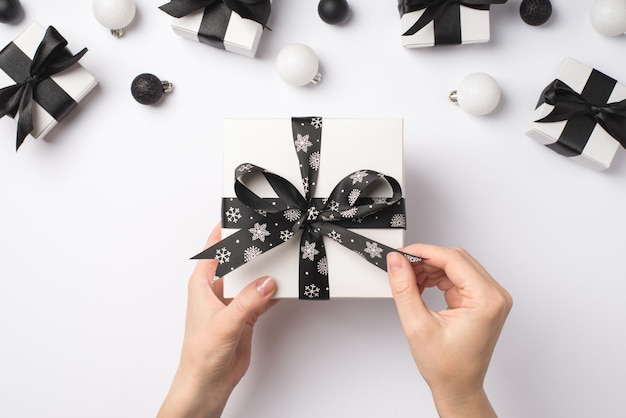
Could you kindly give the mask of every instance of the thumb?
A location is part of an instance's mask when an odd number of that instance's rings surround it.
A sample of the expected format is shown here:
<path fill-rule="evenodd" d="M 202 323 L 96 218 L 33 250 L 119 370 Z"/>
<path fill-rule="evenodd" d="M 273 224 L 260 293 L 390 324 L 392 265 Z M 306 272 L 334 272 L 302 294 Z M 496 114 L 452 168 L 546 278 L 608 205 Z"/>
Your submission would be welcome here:
<path fill-rule="evenodd" d="M 224 314 L 230 318 L 228 322 L 234 327 L 239 329 L 251 318 L 255 319 L 269 308 L 272 303 L 272 297 L 276 290 L 276 283 L 274 279 L 268 276 L 264 276 L 249 284 L 243 289 L 239 293 L 226 307 Z"/>
<path fill-rule="evenodd" d="M 397 252 L 392 252 L 387 255 L 387 267 L 389 280 L 392 293 L 397 308 L 401 323 L 406 332 L 416 326 L 418 321 L 422 321 L 430 316 L 430 312 L 422 300 L 417 283 L 417 279 L 414 271 L 408 260 L 401 254 Z"/>

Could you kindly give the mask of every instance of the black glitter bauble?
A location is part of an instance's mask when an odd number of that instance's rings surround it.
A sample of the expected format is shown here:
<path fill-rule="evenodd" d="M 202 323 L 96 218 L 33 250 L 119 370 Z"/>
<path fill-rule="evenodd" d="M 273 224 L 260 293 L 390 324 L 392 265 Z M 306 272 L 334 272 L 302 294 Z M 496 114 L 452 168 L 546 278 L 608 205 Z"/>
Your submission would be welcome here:
<path fill-rule="evenodd" d="M 11 22 L 20 16 L 22 12 L 21 4 L 20 4 L 19 0 L 0 0 L 0 22 L 5 23 Z"/>
<path fill-rule="evenodd" d="M 318 5 L 318 13 L 320 17 L 325 23 L 334 25 L 343 23 L 348 17 L 349 13 L 349 8 L 348 4 L 346 0 L 321 0 Z"/>
<path fill-rule="evenodd" d="M 523 21 L 528 24 L 534 26 L 541 25 L 548 21 L 552 13 L 552 7 L 549 0 L 522 0 L 520 7 L 520 15 Z"/>
<path fill-rule="evenodd" d="M 159 78 L 152 74 L 144 73 L 137 76 L 133 81 L 131 85 L 131 93 L 134 99 L 138 102 L 145 105 L 150 105 L 158 102 L 164 93 L 164 84 Z"/>

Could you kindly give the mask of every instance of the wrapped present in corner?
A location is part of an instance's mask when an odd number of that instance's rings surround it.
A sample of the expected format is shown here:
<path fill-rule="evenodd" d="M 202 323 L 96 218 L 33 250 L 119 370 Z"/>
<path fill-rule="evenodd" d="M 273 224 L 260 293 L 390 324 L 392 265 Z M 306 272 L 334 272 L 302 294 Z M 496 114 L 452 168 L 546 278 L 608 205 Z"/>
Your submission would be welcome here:
<path fill-rule="evenodd" d="M 554 80 L 543 90 L 526 134 L 560 154 L 570 158 L 592 169 L 601 170 L 609 167 L 620 144 L 626 147 L 626 87 L 607 75 L 570 58 L 566 58 L 559 66 Z"/>
<path fill-rule="evenodd" d="M 403 181 L 402 119 L 324 119 L 316 117 L 286 119 L 234 119 L 225 121 L 224 138 L 224 193 L 222 201 L 222 240 L 193 258 L 218 259 L 217 277 L 224 277 L 224 297 L 233 297 L 252 280 L 262 275 L 271 275 L 278 283 L 277 297 L 320 300 L 338 297 L 391 297 L 386 272 L 386 254 L 402 246 L 406 219 L 401 185 Z M 412 262 L 421 261 L 419 257 L 402 253 Z"/>
<path fill-rule="evenodd" d="M 97 84 L 93 76 L 77 63 L 87 51 L 86 47 L 74 56 L 66 47 L 68 43 L 52 25 L 45 29 L 35 21 L 13 41 L 0 51 L 0 117 L 7 115 L 17 119 L 17 138 L 16 145 L 18 149 L 28 135 L 37 138 L 42 138 L 78 104 Z"/>
<path fill-rule="evenodd" d="M 175 33 L 181 37 L 239 54 L 250 57 L 255 57 L 262 34 L 271 13 L 271 0 L 172 0 L 159 8 L 173 17 L 171 25 Z"/>
<path fill-rule="evenodd" d="M 401 16 L 402 38 L 403 46 L 408 48 L 431 47 L 436 45 L 482 43 L 488 42 L 490 38 L 490 27 L 489 14 L 490 4 L 504 4 L 508 0 L 398 0 L 398 8 Z"/>

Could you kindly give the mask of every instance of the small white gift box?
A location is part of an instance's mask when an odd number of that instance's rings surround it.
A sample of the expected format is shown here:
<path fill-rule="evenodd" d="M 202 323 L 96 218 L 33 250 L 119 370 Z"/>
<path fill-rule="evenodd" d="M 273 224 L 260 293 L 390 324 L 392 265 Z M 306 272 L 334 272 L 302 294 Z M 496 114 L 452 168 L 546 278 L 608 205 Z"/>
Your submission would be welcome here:
<path fill-rule="evenodd" d="M 608 133 L 601 125 L 596 122 L 591 114 L 565 120 L 549 122 L 539 122 L 539 120 L 551 114 L 555 106 L 545 102 L 545 94 L 554 83 L 562 82 L 585 99 L 598 105 L 617 102 L 626 99 L 626 87 L 607 75 L 583 64 L 571 58 L 567 58 L 561 62 L 556 74 L 555 81 L 545 89 L 540 98 L 538 106 L 532 114 L 532 118 L 526 134 L 540 143 L 573 160 L 595 170 L 602 170 L 609 167 L 620 144 L 617 140 Z"/>

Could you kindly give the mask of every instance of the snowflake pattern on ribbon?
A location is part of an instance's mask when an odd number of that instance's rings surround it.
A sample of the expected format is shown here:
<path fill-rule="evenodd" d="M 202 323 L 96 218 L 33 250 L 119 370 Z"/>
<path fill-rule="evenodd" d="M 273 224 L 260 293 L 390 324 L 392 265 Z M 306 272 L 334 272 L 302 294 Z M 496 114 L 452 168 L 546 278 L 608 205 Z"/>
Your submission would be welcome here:
<path fill-rule="evenodd" d="M 378 247 L 378 245 L 376 242 L 370 243 L 371 242 L 366 242 L 366 247 L 363 251 L 369 254 L 371 258 L 382 258 L 381 253 L 383 252 L 383 248 Z"/>
<path fill-rule="evenodd" d="M 336 231 L 337 230 L 332 230 L 328 235 L 328 237 L 339 243 L 342 243 L 341 238 L 341 234 Z"/>
<path fill-rule="evenodd" d="M 282 230 L 284 231 L 280 231 L 280 239 L 285 242 L 292 238 L 294 234 L 292 231 L 286 230 Z"/>
<path fill-rule="evenodd" d="M 284 216 L 287 220 L 291 222 L 295 222 L 301 218 L 302 213 L 300 210 L 296 209 L 288 209 L 284 212 Z"/>
<path fill-rule="evenodd" d="M 242 216 L 239 208 L 235 208 L 231 207 L 225 212 L 225 216 L 226 216 L 228 221 L 230 222 L 237 223 L 239 219 L 241 219 Z"/>
<path fill-rule="evenodd" d="M 215 258 L 218 260 L 219 264 L 229 263 L 230 259 L 231 252 L 229 251 L 224 247 L 217 249 Z"/>
<path fill-rule="evenodd" d="M 309 207 L 307 213 L 307 220 L 316 220 L 320 213 L 318 209 L 316 207 L 312 206 L 313 207 Z"/>
<path fill-rule="evenodd" d="M 266 237 L 271 235 L 271 234 L 267 229 L 267 224 L 265 223 L 263 224 L 255 223 L 253 227 L 247 230 L 252 234 L 252 241 L 259 240 L 263 242 L 264 242 Z"/>
<path fill-rule="evenodd" d="M 320 117 L 313 117 L 311 121 L 311 125 L 316 129 L 318 129 L 322 127 L 322 118 Z"/>
<path fill-rule="evenodd" d="M 320 259 L 317 264 L 317 270 L 320 274 L 324 275 L 328 275 L 328 266 L 327 257 L 324 257 Z"/>
<path fill-rule="evenodd" d="M 351 175 L 349 179 L 352 179 L 352 184 L 354 185 L 357 183 L 361 183 L 368 174 L 367 171 L 363 170 L 359 170 Z"/>
<path fill-rule="evenodd" d="M 319 170 L 321 160 L 320 157 L 320 152 L 318 151 L 312 153 L 309 158 L 309 166 L 310 166 L 312 170 Z"/>
<path fill-rule="evenodd" d="M 391 218 L 390 225 L 390 226 L 395 227 L 400 227 L 404 228 L 406 225 L 405 215 L 403 214 L 396 214 Z"/>
<path fill-rule="evenodd" d="M 298 132 L 297 137 L 297 138 L 295 142 L 296 150 L 297 152 L 302 151 L 306 153 L 308 152 L 308 148 L 312 146 L 313 145 L 309 140 L 309 136 L 308 134 L 304 135 L 299 134 Z"/>
<path fill-rule="evenodd" d="M 348 201 L 351 206 L 355 206 L 354 205 L 359 197 L 361 192 L 359 189 L 352 189 L 349 194 L 348 197 Z"/>
<path fill-rule="evenodd" d="M 310 261 L 314 261 L 314 257 L 320 252 L 314 247 L 316 247 L 316 243 L 310 243 L 307 241 L 305 241 L 304 246 L 301 247 L 302 257 L 302 259 L 309 259 Z"/>
<path fill-rule="evenodd" d="M 244 262 L 249 262 L 255 258 L 262 254 L 262 253 L 261 249 L 255 246 L 247 247 L 244 251 Z"/>
<path fill-rule="evenodd" d="M 243 164 L 239 166 L 237 170 L 240 172 L 248 172 L 254 167 L 250 164 Z"/>
<path fill-rule="evenodd" d="M 353 207 L 351 208 L 340 212 L 341 216 L 345 218 L 354 218 L 358 211 L 358 209 L 357 207 Z"/>
<path fill-rule="evenodd" d="M 320 288 L 315 285 L 316 284 L 306 285 L 305 288 L 304 295 L 310 299 L 319 297 L 319 294 Z"/>

